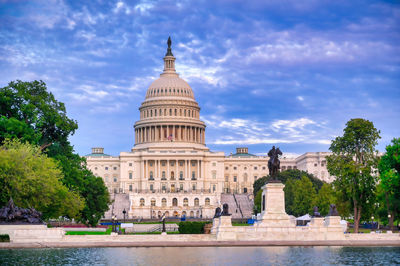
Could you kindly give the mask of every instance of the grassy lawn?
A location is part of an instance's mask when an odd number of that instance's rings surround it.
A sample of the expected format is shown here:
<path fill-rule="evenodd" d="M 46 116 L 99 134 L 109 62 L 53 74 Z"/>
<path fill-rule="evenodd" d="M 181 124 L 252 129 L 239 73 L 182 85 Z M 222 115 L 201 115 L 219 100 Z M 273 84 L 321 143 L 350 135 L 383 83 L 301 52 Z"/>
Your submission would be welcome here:
<path fill-rule="evenodd" d="M 161 234 L 161 232 L 138 232 L 134 233 L 128 233 L 131 235 L 154 235 Z M 167 232 L 167 234 L 179 234 L 179 231 L 174 231 L 172 232 Z"/>
<path fill-rule="evenodd" d="M 245 223 L 232 223 L 233 226 L 251 226 L 251 224 Z"/>
<path fill-rule="evenodd" d="M 371 229 L 359 228 L 359 233 L 370 233 L 371 231 Z M 354 233 L 354 228 L 350 228 L 346 231 L 349 233 Z"/>
<path fill-rule="evenodd" d="M 110 234 L 112 230 L 112 226 L 109 226 L 105 232 L 89 231 L 70 231 L 66 232 L 66 235 L 110 235 Z"/>

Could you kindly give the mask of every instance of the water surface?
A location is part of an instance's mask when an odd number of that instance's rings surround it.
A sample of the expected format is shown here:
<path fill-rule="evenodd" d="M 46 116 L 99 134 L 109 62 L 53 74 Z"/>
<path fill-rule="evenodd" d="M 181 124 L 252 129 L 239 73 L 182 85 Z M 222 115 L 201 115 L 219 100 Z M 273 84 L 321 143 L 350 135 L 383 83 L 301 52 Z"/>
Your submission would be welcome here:
<path fill-rule="evenodd" d="M 0 250 L 0 265 L 7 265 L 320 265 L 400 265 L 400 247 L 189 247 L 185 248 L 179 247 L 123 248 L 117 248 L 64 248 L 42 249 L 22 249 Z"/>

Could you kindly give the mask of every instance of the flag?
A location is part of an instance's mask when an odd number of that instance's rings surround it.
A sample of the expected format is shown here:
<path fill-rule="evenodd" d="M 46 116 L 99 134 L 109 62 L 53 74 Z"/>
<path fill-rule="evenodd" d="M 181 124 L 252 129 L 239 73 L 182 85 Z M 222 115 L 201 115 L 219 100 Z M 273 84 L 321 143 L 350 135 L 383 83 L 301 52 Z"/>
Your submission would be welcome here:
<path fill-rule="evenodd" d="M 173 139 L 173 135 L 171 133 L 170 137 L 169 135 L 167 139 L 170 141 L 174 140 Z"/>

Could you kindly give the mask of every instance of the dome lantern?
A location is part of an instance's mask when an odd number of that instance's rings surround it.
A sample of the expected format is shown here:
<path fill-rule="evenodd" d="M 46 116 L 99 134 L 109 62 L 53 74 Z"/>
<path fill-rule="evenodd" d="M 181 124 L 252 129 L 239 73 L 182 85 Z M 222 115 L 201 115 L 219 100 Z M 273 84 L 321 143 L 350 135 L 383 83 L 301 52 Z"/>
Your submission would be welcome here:
<path fill-rule="evenodd" d="M 171 38 L 169 37 L 167 42 L 168 48 L 167 47 L 167 52 L 164 58 L 164 72 L 160 75 L 169 74 L 176 74 L 175 67 L 175 58 L 172 53 L 171 47 L 172 41 L 171 43 Z"/>

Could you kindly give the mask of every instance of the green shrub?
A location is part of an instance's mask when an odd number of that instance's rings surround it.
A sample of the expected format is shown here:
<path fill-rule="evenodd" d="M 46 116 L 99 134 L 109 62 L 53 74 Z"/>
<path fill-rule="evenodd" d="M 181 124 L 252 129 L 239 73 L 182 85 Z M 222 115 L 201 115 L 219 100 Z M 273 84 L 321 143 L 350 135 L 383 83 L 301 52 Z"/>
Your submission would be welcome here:
<path fill-rule="evenodd" d="M 209 223 L 211 222 L 199 222 L 193 221 L 195 222 L 186 221 L 185 222 L 181 222 L 177 225 L 179 225 L 179 233 L 182 234 L 204 234 L 204 225 Z"/>
<path fill-rule="evenodd" d="M 8 234 L 1 234 L 0 237 L 0 242 L 10 242 L 10 238 Z"/>

